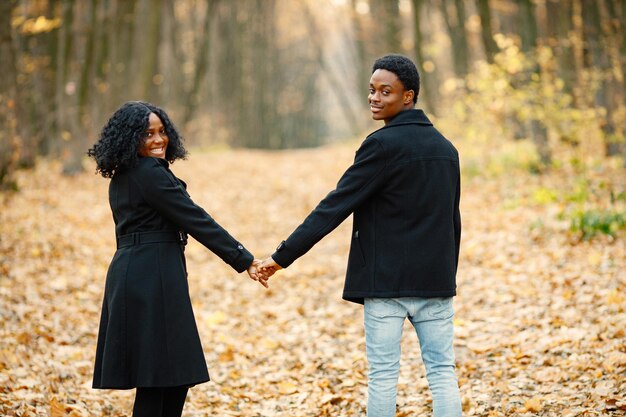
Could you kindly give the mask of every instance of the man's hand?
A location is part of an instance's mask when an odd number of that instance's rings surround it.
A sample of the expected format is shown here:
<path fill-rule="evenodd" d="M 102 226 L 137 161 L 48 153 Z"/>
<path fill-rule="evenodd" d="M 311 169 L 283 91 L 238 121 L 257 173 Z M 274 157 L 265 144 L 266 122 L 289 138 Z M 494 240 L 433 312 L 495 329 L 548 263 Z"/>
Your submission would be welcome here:
<path fill-rule="evenodd" d="M 277 271 L 283 268 L 275 262 L 271 256 L 269 256 L 258 265 L 257 266 L 258 270 L 260 270 L 262 274 L 263 273 L 267 274 L 267 279 Z"/>
<path fill-rule="evenodd" d="M 258 282 L 265 287 L 268 288 L 267 280 L 271 274 L 268 275 L 266 271 L 259 271 L 259 266 L 264 262 L 259 259 L 254 259 L 247 271 L 248 274 L 251 279 Z"/>

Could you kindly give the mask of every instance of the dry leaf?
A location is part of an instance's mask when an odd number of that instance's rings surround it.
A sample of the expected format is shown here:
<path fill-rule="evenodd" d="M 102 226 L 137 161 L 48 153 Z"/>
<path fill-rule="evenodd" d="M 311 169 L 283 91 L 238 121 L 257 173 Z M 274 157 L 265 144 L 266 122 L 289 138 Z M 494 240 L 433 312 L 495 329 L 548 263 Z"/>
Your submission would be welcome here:
<path fill-rule="evenodd" d="M 541 416 L 621 415 L 626 411 L 623 376 L 626 372 L 624 337 L 626 283 L 621 260 L 626 258 L 625 239 L 572 241 L 567 224 L 557 218 L 563 207 L 528 204 L 538 186 L 558 190 L 572 188 L 572 177 L 556 169 L 539 177 L 518 171 L 499 177 L 480 176 L 464 178 L 462 196 L 463 230 L 455 305 L 455 349 L 464 415 L 510 417 L 525 413 Z M 191 238 L 186 250 L 190 294 L 212 382 L 191 388 L 184 411 L 189 415 L 299 417 L 317 416 L 350 417 L 365 415 L 367 371 L 361 306 L 341 300 L 352 222 L 347 220 L 291 266 L 270 280 L 271 292 L 240 274 Z M 60 175 L 60 165 L 43 159 L 34 171 L 18 171 L 19 192 L 9 199 L 0 193 L 0 416 L 130 416 L 134 391 L 91 390 L 92 369 L 106 270 L 115 250 L 113 224 L 107 199 L 108 182 L 89 171 L 71 178 Z M 194 152 L 188 161 L 177 161 L 171 169 L 188 183 L 191 197 L 259 258 L 269 255 L 336 184 L 339 177 L 353 159 L 357 142 L 314 149 L 279 152 L 232 150 Z M 399 413 L 412 416 L 432 415 L 431 399 L 414 329 L 407 322 L 402 342 L 402 364 L 398 394 Z M 616 184 L 614 189 L 624 189 L 624 172 L 605 166 L 593 181 Z M 542 229 L 528 229 L 540 218 Z M 462 158 L 473 149 L 466 147 L 460 151 Z"/>
<path fill-rule="evenodd" d="M 527 411 L 533 412 L 537 412 L 541 411 L 543 407 L 542 400 L 543 399 L 537 398 L 533 398 L 531 399 L 526 401 L 524 405 L 524 410 Z"/>
<path fill-rule="evenodd" d="M 278 386 L 280 394 L 288 395 L 291 394 L 296 393 L 298 390 L 297 386 L 291 382 L 287 381 L 283 382 L 279 382 Z"/>

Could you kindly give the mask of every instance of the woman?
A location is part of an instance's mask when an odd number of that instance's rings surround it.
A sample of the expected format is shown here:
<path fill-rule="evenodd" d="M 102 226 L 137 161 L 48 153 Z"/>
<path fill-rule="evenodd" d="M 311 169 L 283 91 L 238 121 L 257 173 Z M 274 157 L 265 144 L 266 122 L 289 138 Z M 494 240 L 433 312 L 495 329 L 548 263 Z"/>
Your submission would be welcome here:
<path fill-rule="evenodd" d="M 166 113 L 160 108 L 146 102 L 128 102 L 116 111 L 104 127 L 98 141 L 87 153 L 97 162 L 96 171 L 106 178 L 110 178 L 109 200 L 116 228 L 117 250 L 108 269 L 97 346 L 93 388 L 124 389 L 137 388 L 132 416 L 181 416 L 188 387 L 208 381 L 209 377 L 189 297 L 184 249 L 187 232 L 239 272 L 247 271 L 251 278 L 266 286 L 266 277 L 256 271 L 257 260 L 207 213 L 193 202 L 186 191 L 186 185 L 169 170 L 169 163 L 187 156 L 181 138 Z"/>

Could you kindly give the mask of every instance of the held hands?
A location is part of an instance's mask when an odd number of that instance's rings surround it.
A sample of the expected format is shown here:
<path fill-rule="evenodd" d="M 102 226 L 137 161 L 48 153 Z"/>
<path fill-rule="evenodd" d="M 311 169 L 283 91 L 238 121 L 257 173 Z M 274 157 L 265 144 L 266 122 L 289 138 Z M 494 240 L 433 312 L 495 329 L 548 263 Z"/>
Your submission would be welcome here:
<path fill-rule="evenodd" d="M 265 259 L 264 259 L 258 267 L 260 270 L 268 274 L 268 278 L 272 275 L 277 271 L 283 268 L 275 262 L 271 256 L 269 256 Z"/>
<path fill-rule="evenodd" d="M 270 256 L 264 260 L 255 259 L 247 270 L 248 274 L 252 280 L 257 281 L 262 285 L 267 288 L 269 287 L 267 282 L 269 278 L 278 270 L 282 269 Z"/>
<path fill-rule="evenodd" d="M 269 277 L 260 271 L 258 267 L 263 262 L 259 259 L 255 258 L 252 263 L 247 270 L 249 276 L 252 280 L 257 281 L 262 285 L 268 289 L 267 280 Z"/>

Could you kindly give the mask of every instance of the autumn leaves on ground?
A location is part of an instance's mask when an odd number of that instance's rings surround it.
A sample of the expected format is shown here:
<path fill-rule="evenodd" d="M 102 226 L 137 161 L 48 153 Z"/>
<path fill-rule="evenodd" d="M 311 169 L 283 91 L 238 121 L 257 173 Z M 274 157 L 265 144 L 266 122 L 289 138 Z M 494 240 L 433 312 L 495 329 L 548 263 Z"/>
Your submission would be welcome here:
<path fill-rule="evenodd" d="M 539 176 L 520 169 L 477 171 L 466 157 L 463 184 L 462 211 L 464 228 L 456 304 L 456 349 L 459 380 L 466 416 L 590 416 L 626 414 L 626 315 L 625 240 L 622 230 L 613 238 L 602 233 L 589 240 L 581 239 L 564 213 L 563 193 L 574 192 L 574 176 L 560 171 Z M 212 382 L 191 388 L 184 416 L 364 416 L 367 367 L 365 358 L 361 307 L 340 300 L 352 224 L 349 219 L 305 256 L 271 279 L 269 291 L 234 271 L 193 240 L 187 248 L 191 294 Z M 114 250 L 113 225 L 106 198 L 108 181 L 95 175 L 90 161 L 88 172 L 71 178 L 61 176 L 58 164 L 41 160 L 36 170 L 18 173 L 19 193 L 1 196 L 0 249 L 0 416 L 129 416 L 133 391 L 95 391 L 90 388 L 98 320 L 106 268 Z M 189 159 L 173 164 L 174 173 L 188 182 L 191 196 L 259 257 L 269 255 L 336 182 L 353 157 L 358 141 L 312 150 L 274 152 L 221 150 L 193 151 Z M 415 335 L 407 323 L 405 330 L 398 400 L 398 416 L 426 416 L 431 412 L 430 398 Z M 609 161 L 590 170 L 587 185 L 624 192 L 624 170 Z"/>

